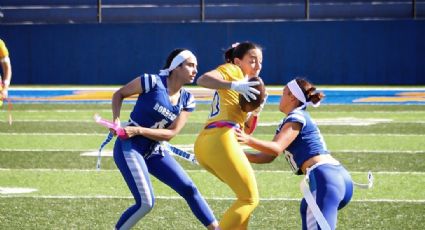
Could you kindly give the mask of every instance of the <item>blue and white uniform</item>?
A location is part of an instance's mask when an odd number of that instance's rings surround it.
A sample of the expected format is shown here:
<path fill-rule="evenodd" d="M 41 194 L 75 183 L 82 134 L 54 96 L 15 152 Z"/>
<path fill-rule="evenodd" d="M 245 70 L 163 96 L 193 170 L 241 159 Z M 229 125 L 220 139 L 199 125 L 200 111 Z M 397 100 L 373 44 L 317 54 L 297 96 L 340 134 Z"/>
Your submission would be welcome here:
<path fill-rule="evenodd" d="M 149 173 L 172 188 L 186 200 L 192 211 L 204 226 L 211 224 L 215 218 L 210 208 L 190 178 L 183 169 L 170 154 L 157 146 L 158 142 L 139 135 L 125 140 L 117 139 L 114 148 L 114 159 L 116 164 L 123 176 L 131 192 L 135 199 L 136 204 L 127 209 L 122 215 L 116 225 L 116 229 L 129 229 L 151 210 L 154 204 L 154 197 L 152 185 L 149 177 Z M 143 92 L 139 95 L 136 103 L 130 115 L 130 125 L 137 125 L 150 128 L 165 128 L 169 127 L 182 111 L 192 112 L 195 108 L 195 103 L 194 96 L 183 88 L 180 90 L 180 97 L 176 105 L 172 105 L 168 96 L 166 76 L 144 74 L 141 77 L 141 85 Z"/>
<path fill-rule="evenodd" d="M 321 162 L 307 170 L 307 174 L 310 190 L 318 206 L 332 230 L 336 228 L 337 218 L 337 211 L 347 205 L 351 199 L 353 192 L 353 183 L 351 177 L 346 169 L 342 165 L 333 163 Z M 276 132 L 277 135 L 286 123 L 290 122 L 302 124 L 302 128 L 299 134 L 293 142 L 287 147 L 285 155 L 292 168 L 297 175 L 303 174 L 300 169 L 303 163 L 312 157 L 322 154 L 329 154 L 325 143 L 319 129 L 305 109 L 305 107 L 299 107 L 291 112 L 283 119 Z M 301 203 L 300 209 L 302 220 L 302 229 L 320 229 L 312 212 L 304 198 Z"/>

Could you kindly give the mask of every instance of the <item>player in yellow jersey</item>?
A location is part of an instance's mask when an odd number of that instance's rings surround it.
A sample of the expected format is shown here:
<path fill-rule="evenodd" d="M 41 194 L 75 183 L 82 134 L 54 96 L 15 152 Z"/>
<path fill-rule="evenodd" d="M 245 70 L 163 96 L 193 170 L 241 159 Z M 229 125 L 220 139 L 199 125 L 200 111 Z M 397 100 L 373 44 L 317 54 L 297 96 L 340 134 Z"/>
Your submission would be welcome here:
<path fill-rule="evenodd" d="M 211 112 L 204 128 L 197 137 L 194 148 L 195 154 L 199 164 L 229 186 L 236 195 L 237 200 L 232 205 L 224 214 L 220 222 L 220 226 L 221 230 L 247 229 L 249 220 L 251 214 L 259 203 L 259 195 L 254 172 L 249 162 L 235 136 L 234 128 L 244 128 L 245 132 L 252 133 L 256 120 L 252 118 L 257 115 L 260 111 L 255 111 L 254 115 L 243 112 L 239 105 L 239 94 L 242 94 L 246 99 L 255 98 L 259 92 L 251 86 L 258 85 L 258 81 L 249 82 L 246 80 L 250 77 L 258 76 L 262 66 L 262 51 L 259 46 L 251 42 L 244 42 L 235 45 L 226 52 L 225 57 L 227 63 L 220 66 L 215 69 L 204 74 L 198 79 L 197 84 L 204 87 L 216 90 L 211 106 Z"/>
<path fill-rule="evenodd" d="M 8 98 L 8 89 L 10 84 L 12 73 L 8 49 L 2 39 L 0 39 L 0 63 L 2 71 L 2 75 L 0 75 L 0 106 L 2 103 L 4 98 Z"/>

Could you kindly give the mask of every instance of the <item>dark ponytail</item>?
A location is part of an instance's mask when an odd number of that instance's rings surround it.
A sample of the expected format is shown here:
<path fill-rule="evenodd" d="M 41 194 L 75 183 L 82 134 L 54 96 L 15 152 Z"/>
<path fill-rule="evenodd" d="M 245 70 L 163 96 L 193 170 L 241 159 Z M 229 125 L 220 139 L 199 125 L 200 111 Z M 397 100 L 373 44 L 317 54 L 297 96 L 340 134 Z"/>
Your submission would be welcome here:
<path fill-rule="evenodd" d="M 258 45 L 252 42 L 251 42 L 245 41 L 247 42 L 237 43 L 234 44 L 226 50 L 224 55 L 225 63 L 234 63 L 234 59 L 237 58 L 242 59 L 247 52 L 248 54 L 248 51 L 254 49 L 258 49 L 262 50 L 262 48 Z"/>
<path fill-rule="evenodd" d="M 300 87 L 303 92 L 307 102 L 311 102 L 310 101 L 315 104 L 321 101 L 325 96 L 324 92 L 316 91 L 316 87 L 313 84 L 306 80 L 302 78 L 296 78 L 296 81 L 297 83 Z"/>
<path fill-rule="evenodd" d="M 231 47 L 226 50 L 224 55 L 225 63 L 233 63 L 233 53 L 235 49 L 235 47 L 231 46 L 233 47 Z"/>

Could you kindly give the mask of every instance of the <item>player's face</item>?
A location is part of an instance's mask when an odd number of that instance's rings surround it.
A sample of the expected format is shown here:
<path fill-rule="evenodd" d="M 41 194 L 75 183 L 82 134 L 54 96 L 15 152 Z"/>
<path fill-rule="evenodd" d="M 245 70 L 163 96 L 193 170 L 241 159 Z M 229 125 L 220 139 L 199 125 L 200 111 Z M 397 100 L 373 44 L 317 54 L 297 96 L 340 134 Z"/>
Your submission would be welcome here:
<path fill-rule="evenodd" d="M 289 88 L 286 85 L 283 90 L 282 96 L 281 96 L 280 100 L 279 109 L 280 111 L 285 113 L 286 109 L 287 108 L 291 98 L 292 93 L 291 95 Z"/>
<path fill-rule="evenodd" d="M 235 59 L 235 64 L 239 66 L 244 74 L 245 75 L 249 77 L 254 77 L 259 76 L 259 74 L 262 68 L 262 61 L 263 59 L 262 55 L 262 51 L 259 49 L 251 49 L 246 53 L 242 59 L 236 58 Z"/>
<path fill-rule="evenodd" d="M 194 80 L 198 71 L 197 70 L 197 62 L 196 58 L 187 58 L 185 62 L 184 61 L 179 69 L 180 78 L 182 78 L 185 84 L 192 83 Z"/>

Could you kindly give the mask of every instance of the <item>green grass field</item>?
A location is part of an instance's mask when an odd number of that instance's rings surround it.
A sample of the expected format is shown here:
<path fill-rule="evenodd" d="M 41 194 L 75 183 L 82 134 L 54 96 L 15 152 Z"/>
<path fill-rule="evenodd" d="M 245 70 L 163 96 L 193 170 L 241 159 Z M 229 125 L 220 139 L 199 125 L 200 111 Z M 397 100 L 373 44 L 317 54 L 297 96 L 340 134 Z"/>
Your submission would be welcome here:
<path fill-rule="evenodd" d="M 34 192 L 18 194 L 0 193 L 0 229 L 112 229 L 122 211 L 132 204 L 133 200 L 111 157 L 102 157 L 102 171 L 95 171 L 96 157 L 80 155 L 86 152 L 96 152 L 108 132 L 93 122 L 92 115 L 99 112 L 105 118 L 111 118 L 110 105 L 94 104 L 15 104 L 13 111 L 14 124 L 10 127 L 7 122 L 7 111 L 0 111 L 0 189 L 15 187 L 38 189 Z M 366 182 L 367 171 L 373 171 L 376 185 L 370 190 L 355 189 L 353 200 L 348 206 L 339 212 L 338 229 L 421 229 L 425 227 L 425 105 L 323 105 L 319 108 L 309 110 L 319 125 L 327 143 L 334 156 L 344 164 L 357 182 Z M 253 165 L 258 182 L 261 200 L 250 221 L 250 229 L 300 229 L 301 223 L 298 211 L 301 194 L 299 184 L 302 177 L 293 175 L 283 157 L 279 157 L 274 163 L 263 165 Z M 152 177 L 157 200 L 153 211 L 138 223 L 136 229 L 204 229 L 192 214 L 182 198 Z M 179 159 L 205 197 L 219 219 L 235 198 L 229 188 L 198 166 Z M 172 140 L 173 144 L 190 147 L 207 117 L 208 105 L 199 105 L 182 132 Z M 267 105 L 261 116 L 260 125 L 255 134 L 258 138 L 271 139 L 282 114 L 277 111 L 277 105 Z M 132 105 L 125 104 L 121 118 L 127 118 Z M 106 152 L 110 152 L 114 144 L 110 143 L 106 148 Z"/>

